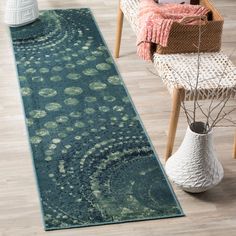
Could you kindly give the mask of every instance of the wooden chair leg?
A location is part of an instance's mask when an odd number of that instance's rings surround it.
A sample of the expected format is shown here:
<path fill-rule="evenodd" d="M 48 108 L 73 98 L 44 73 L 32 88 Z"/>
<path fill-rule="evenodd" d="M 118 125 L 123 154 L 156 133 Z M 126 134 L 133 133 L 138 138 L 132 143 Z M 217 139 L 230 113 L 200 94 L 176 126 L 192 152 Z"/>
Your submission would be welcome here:
<path fill-rule="evenodd" d="M 116 33 L 115 46 L 114 57 L 117 58 L 119 57 L 120 46 L 121 42 L 122 29 L 123 25 L 123 13 L 120 7 L 120 2 L 119 4 L 118 10 L 117 21 L 117 28 Z"/>
<path fill-rule="evenodd" d="M 233 158 L 236 159 L 236 131 L 235 133 L 234 139 L 233 152 Z"/>
<path fill-rule="evenodd" d="M 165 161 L 167 161 L 170 156 L 171 156 L 174 144 L 174 143 L 176 132 L 179 116 L 181 104 L 182 99 L 184 99 L 184 89 L 182 88 L 176 88 L 175 90 L 174 88 L 172 99 L 172 109 L 170 117 L 169 127 L 168 134 L 167 144 L 165 157 Z"/>

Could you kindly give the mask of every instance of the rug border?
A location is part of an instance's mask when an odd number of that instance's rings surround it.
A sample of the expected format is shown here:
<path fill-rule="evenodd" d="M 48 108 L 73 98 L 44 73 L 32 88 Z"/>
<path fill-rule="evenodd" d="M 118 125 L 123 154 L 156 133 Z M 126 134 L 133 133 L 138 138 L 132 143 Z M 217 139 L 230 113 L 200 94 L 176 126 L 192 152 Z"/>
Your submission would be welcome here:
<path fill-rule="evenodd" d="M 26 120 L 24 103 L 20 91 L 21 86 L 20 85 L 19 76 L 14 49 L 12 36 L 11 32 L 10 27 L 8 27 L 9 35 L 10 36 L 11 48 L 14 59 L 14 65 L 16 74 L 16 78 L 18 87 L 18 93 L 20 97 L 20 101 L 22 109 L 23 117 L 25 125 L 25 129 L 27 138 L 27 142 L 29 149 L 31 157 L 31 162 L 33 166 L 33 171 L 34 173 L 38 197 L 41 213 L 41 221 L 45 231 L 62 230 L 79 228 L 97 226 L 102 226 L 107 225 L 128 223 L 135 222 L 139 222 L 153 220 L 158 220 L 186 216 L 175 193 L 162 164 L 150 138 L 148 134 L 140 116 L 137 110 L 130 94 L 122 77 L 111 52 L 106 42 L 98 24 L 91 8 L 86 7 L 76 8 L 72 8 L 55 8 L 43 9 L 38 12 L 42 13 L 40 12 L 59 10 L 75 10 L 86 9 L 90 12 L 101 38 L 104 45 L 107 49 L 107 51 L 112 60 L 113 64 L 118 75 L 122 79 L 122 84 L 136 114 L 147 138 L 157 161 L 164 176 L 166 180 L 168 186 L 171 192 L 180 211 L 180 214 L 176 214 L 172 215 L 157 217 L 151 217 L 139 219 L 131 219 L 122 221 L 114 222 L 109 222 L 90 224 L 67 226 L 63 228 L 55 227 L 46 227 L 45 223 L 45 219 L 41 194 L 38 177 L 36 173 L 35 161 L 34 160 L 32 148 L 30 143 L 30 139 L 29 132 L 27 126 Z"/>

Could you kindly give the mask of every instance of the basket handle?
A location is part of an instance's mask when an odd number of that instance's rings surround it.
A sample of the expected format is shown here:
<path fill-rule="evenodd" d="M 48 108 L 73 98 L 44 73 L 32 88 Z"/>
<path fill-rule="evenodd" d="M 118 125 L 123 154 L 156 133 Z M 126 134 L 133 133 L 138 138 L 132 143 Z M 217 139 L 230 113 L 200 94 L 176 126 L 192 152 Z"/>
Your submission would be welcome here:
<path fill-rule="evenodd" d="M 193 20 L 197 20 L 196 19 L 200 20 L 204 22 L 205 25 L 207 21 L 207 16 L 203 15 L 201 16 L 187 16 L 182 19 L 179 23 L 182 24 L 187 24 Z"/>

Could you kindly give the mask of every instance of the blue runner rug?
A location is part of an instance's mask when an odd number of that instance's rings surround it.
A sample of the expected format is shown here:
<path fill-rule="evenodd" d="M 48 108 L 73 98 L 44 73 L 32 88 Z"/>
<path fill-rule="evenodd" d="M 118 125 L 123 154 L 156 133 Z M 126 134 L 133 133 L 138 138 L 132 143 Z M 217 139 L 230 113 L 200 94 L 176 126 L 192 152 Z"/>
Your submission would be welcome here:
<path fill-rule="evenodd" d="M 29 25 L 17 28 L 11 28 L 13 43 L 30 142 L 36 173 L 45 226 L 46 230 L 58 229 L 162 218 L 180 216 L 184 215 L 169 184 L 130 98 L 91 13 L 89 9 L 46 10 L 40 13 L 40 19 Z"/>

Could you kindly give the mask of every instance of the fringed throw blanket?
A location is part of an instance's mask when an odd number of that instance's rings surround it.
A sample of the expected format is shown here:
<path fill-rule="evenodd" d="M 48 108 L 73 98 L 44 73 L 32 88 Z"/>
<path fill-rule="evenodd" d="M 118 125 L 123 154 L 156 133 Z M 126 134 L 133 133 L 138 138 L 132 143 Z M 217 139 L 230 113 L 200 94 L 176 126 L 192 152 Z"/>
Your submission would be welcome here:
<path fill-rule="evenodd" d="M 158 4 L 153 0 L 141 0 L 140 5 L 138 16 L 138 22 L 139 31 L 137 39 L 137 52 L 139 56 L 145 60 L 152 60 L 152 48 L 153 44 L 159 44 L 165 48 L 168 44 L 168 40 L 171 27 L 174 22 L 181 22 L 185 17 L 194 16 L 205 16 L 209 11 L 208 9 L 202 6 L 197 5 L 183 4 Z M 199 24 L 199 19 L 188 22 L 186 24 Z"/>

